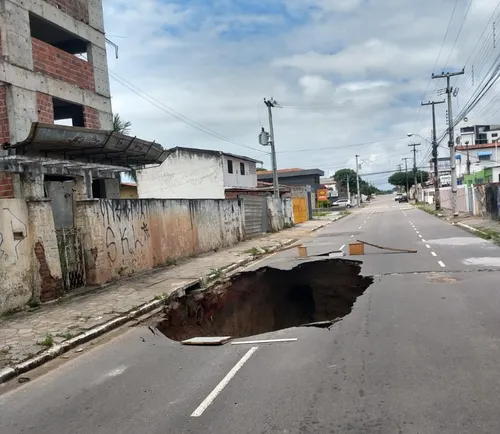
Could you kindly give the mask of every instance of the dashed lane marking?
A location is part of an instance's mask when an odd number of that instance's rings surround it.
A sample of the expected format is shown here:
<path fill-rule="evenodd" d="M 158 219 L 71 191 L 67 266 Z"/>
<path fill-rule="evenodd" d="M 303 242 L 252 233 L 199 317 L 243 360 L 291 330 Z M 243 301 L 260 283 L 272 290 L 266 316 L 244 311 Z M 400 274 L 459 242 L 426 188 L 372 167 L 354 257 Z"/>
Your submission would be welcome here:
<path fill-rule="evenodd" d="M 444 263 L 442 261 L 438 261 L 438 264 L 443 268 L 445 268 L 446 267 Z"/>
<path fill-rule="evenodd" d="M 426 244 L 426 248 L 430 249 L 430 245 Z"/>
<path fill-rule="evenodd" d="M 252 347 L 238 362 L 221 381 L 191 415 L 191 417 L 200 417 L 208 407 L 215 399 L 230 381 L 243 366 L 258 348 L 259 347 Z"/>
<path fill-rule="evenodd" d="M 432 251 L 431 254 L 432 256 L 437 257 L 437 254 L 436 253 Z"/>
<path fill-rule="evenodd" d="M 345 248 L 345 244 L 341 246 L 339 250 L 343 250 Z"/>

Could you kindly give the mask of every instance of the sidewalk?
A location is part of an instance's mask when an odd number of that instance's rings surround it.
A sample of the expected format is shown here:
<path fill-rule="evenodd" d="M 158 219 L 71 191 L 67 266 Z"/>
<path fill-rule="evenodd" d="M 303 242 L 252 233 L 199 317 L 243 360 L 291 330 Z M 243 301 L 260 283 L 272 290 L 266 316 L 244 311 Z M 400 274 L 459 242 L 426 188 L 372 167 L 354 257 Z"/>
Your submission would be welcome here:
<path fill-rule="evenodd" d="M 46 304 L 32 311 L 18 313 L 0 318 L 0 375 L 3 368 L 11 367 L 50 348 L 54 351 L 59 347 L 75 342 L 73 346 L 78 345 L 76 336 L 104 324 L 110 325 L 106 329 L 112 329 L 161 305 L 172 293 L 197 284 L 203 279 L 212 280 L 253 260 L 256 255 L 277 250 L 281 247 L 290 244 L 329 223 L 315 220 L 303 223 L 277 233 L 270 234 L 243 242 L 231 247 L 196 257 L 170 267 L 153 270 L 115 283 L 87 294 L 59 300 L 51 304 Z M 100 334 L 106 331 L 102 326 Z M 66 351 L 60 348 L 58 354 Z"/>
<path fill-rule="evenodd" d="M 458 217 L 453 217 L 452 211 L 448 209 L 442 209 L 437 212 L 433 211 L 435 207 L 428 205 L 425 207 L 433 214 L 448 221 L 452 222 L 458 226 L 470 231 L 474 233 L 476 231 L 485 238 L 496 238 L 500 236 L 500 221 L 493 220 L 486 218 L 471 215 L 467 213 L 460 213 Z"/>

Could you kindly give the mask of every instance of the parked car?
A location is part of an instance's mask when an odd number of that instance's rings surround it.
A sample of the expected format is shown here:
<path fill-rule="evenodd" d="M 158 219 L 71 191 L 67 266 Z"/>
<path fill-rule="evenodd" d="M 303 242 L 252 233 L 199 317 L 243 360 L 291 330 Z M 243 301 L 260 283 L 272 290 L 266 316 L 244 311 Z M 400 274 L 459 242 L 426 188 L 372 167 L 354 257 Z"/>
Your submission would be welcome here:
<path fill-rule="evenodd" d="M 398 200 L 400 200 L 402 196 L 401 194 L 397 194 L 395 197 L 395 201 L 398 202 L 400 201 Z"/>
<path fill-rule="evenodd" d="M 401 196 L 398 201 L 400 203 L 408 202 L 408 196 L 404 195 L 401 195 Z"/>
<path fill-rule="evenodd" d="M 332 207 L 340 207 L 351 208 L 352 206 L 348 199 L 340 199 L 332 203 Z"/>

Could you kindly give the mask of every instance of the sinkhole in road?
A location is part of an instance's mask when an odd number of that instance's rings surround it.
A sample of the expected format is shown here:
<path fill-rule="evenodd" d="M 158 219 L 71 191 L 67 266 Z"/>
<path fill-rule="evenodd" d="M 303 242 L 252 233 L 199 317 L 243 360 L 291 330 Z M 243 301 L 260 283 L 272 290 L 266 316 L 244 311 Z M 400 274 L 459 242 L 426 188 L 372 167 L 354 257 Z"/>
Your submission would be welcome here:
<path fill-rule="evenodd" d="M 326 321 L 342 318 L 350 312 L 356 300 L 373 283 L 373 277 L 360 276 L 361 262 L 341 259 L 327 259 L 315 261 L 304 262 L 288 270 L 266 267 L 253 271 L 243 272 L 235 275 L 211 289 L 197 290 L 175 299 L 166 306 L 156 328 L 169 338 L 178 341 L 199 336 L 222 336 L 245 337 L 302 325 L 313 322 Z"/>

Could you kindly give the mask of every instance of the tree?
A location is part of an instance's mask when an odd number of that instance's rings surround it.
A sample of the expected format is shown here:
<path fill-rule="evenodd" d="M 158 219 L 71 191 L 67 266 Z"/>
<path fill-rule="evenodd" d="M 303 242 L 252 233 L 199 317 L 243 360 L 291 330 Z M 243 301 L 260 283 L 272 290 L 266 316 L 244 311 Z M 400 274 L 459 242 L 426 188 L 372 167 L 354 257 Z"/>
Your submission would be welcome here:
<path fill-rule="evenodd" d="M 113 117 L 113 126 L 112 131 L 115 132 L 122 134 L 127 135 L 131 132 L 130 131 L 132 124 L 130 121 L 126 121 L 122 119 L 118 113 L 116 113 Z"/>
<path fill-rule="evenodd" d="M 263 168 L 256 168 L 256 171 L 259 172 L 263 171 L 267 171 L 267 169 Z"/>
<path fill-rule="evenodd" d="M 408 173 L 404 172 L 395 172 L 388 178 L 388 182 L 393 185 L 397 187 L 406 187 L 406 180 L 408 175 L 408 185 L 410 189 L 414 184 L 414 176 L 413 171 L 408 171 Z M 425 183 L 429 180 L 429 173 L 425 171 L 417 171 L 417 180 L 419 183 L 422 178 Z"/>
<path fill-rule="evenodd" d="M 351 193 L 355 194 L 357 190 L 356 181 L 356 172 L 351 169 L 346 168 L 336 171 L 332 178 L 335 180 L 338 191 L 347 192 L 347 180 L 349 177 L 349 188 Z"/>

